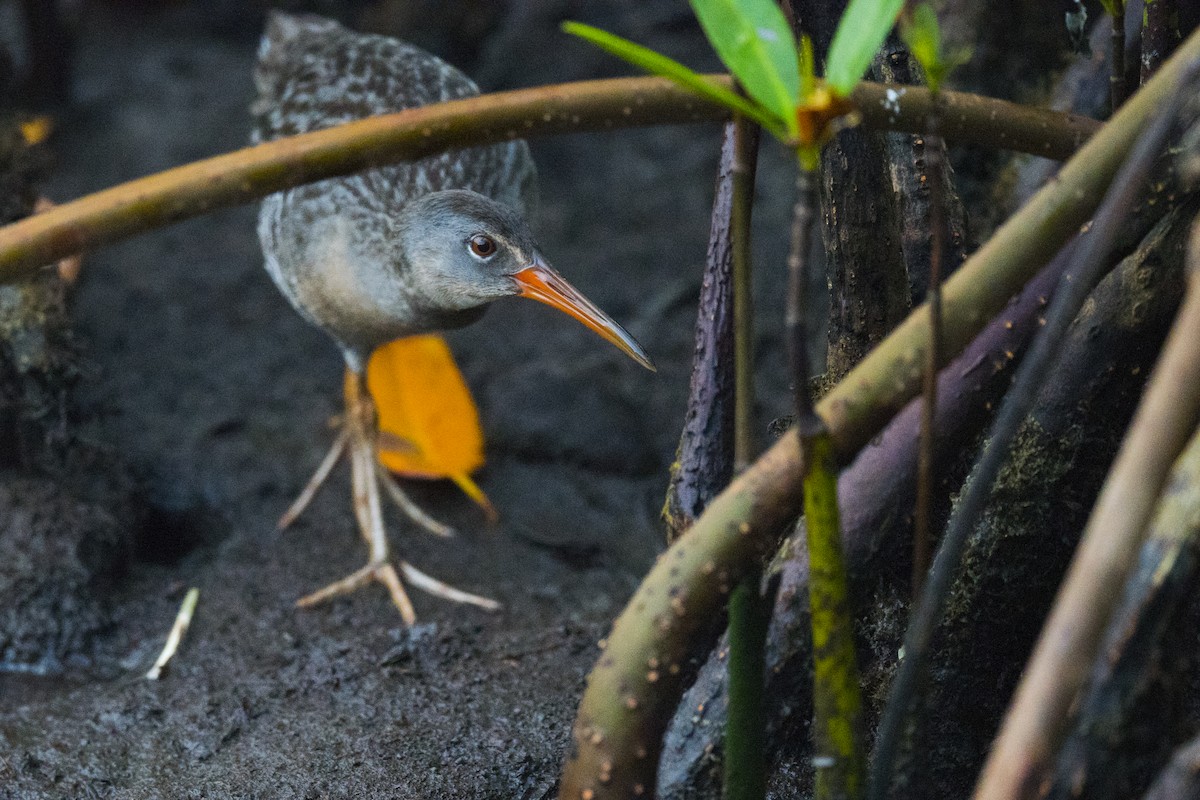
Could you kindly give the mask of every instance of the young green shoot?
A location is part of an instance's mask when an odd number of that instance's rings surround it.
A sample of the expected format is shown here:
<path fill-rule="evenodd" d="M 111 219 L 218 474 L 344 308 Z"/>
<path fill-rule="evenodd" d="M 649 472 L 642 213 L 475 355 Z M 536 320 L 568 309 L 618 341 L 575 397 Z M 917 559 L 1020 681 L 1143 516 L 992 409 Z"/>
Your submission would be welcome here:
<path fill-rule="evenodd" d="M 792 368 L 799 435 L 807 466 L 802 478 L 810 560 L 815 679 L 813 734 L 816 770 L 816 798 L 860 798 L 865 788 L 865 750 L 862 742 L 861 699 L 837 509 L 837 470 L 829 430 L 814 410 L 808 387 L 806 301 L 809 235 L 815 207 L 814 174 L 819 165 L 821 149 L 840 128 L 857 120 L 852 94 L 899 15 L 905 0 L 851 0 L 831 43 L 825 81 L 818 80 L 812 42 L 803 36 L 798 43 L 775 0 L 692 0 L 691 5 L 717 54 L 746 93 L 744 99 L 669 58 L 620 37 L 577 23 L 565 23 L 564 29 L 645 70 L 670 79 L 710 101 L 718 103 L 759 124 L 797 154 L 797 197 L 792 225 L 785 332 Z M 756 796 L 761 783 L 756 780 L 749 796 Z"/>

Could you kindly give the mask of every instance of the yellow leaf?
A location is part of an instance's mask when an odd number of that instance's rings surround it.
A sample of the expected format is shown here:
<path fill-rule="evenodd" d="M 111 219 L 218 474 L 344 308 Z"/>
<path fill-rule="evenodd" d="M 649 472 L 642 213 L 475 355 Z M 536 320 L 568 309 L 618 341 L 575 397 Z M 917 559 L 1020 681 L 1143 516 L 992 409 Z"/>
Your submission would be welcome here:
<path fill-rule="evenodd" d="M 440 336 L 428 335 L 398 339 L 380 347 L 373 353 L 368 365 L 367 384 L 377 408 L 380 433 L 379 459 L 389 471 L 409 477 L 452 480 L 493 518 L 496 513 L 483 493 L 469 476 L 484 464 L 483 439 L 478 413 L 468 388 L 445 341 Z"/>
<path fill-rule="evenodd" d="M 32 147 L 43 142 L 48 139 L 54 128 L 54 123 L 52 117 L 41 115 L 22 120 L 19 124 L 22 135 L 27 145 Z"/>

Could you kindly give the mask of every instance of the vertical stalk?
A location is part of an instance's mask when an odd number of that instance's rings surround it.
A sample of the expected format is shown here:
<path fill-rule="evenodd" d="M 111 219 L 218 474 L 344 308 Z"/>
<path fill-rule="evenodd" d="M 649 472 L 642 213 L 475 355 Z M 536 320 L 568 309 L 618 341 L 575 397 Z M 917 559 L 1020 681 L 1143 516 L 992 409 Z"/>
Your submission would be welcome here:
<path fill-rule="evenodd" d="M 755 565 L 738 583 L 729 603 L 728 708 L 724 770 L 724 800 L 764 800 L 766 789 L 765 724 L 765 647 L 771 605 L 761 592 L 761 569 Z M 753 328 L 751 286 L 751 215 L 759 133 L 758 126 L 739 116 L 732 123 L 730 242 L 732 273 L 734 360 L 734 475 L 742 471 L 754 458 L 753 423 Z"/>
<path fill-rule="evenodd" d="M 813 763 L 816 771 L 814 797 L 818 800 L 856 800 L 863 797 L 866 784 L 865 750 L 862 743 L 862 702 L 849 599 L 848 578 L 841 546 L 837 496 L 837 466 L 832 440 L 827 432 L 821 432 L 801 443 L 811 458 L 804 480 L 804 507 L 810 568 L 809 588 L 813 639 L 814 682 Z"/>
<path fill-rule="evenodd" d="M 732 173 L 733 188 L 732 225 L 734 348 L 735 391 L 734 456 L 734 473 L 738 474 L 750 464 L 755 456 L 753 354 L 754 338 L 751 259 L 751 226 L 752 204 L 759 138 L 759 127 L 739 117 L 735 120 Z"/>
<path fill-rule="evenodd" d="M 813 738 L 816 800 L 853 800 L 862 796 L 865 785 L 865 763 L 862 744 L 862 703 L 849 602 L 848 579 L 841 547 L 837 491 L 837 466 L 831 437 L 821 418 L 815 413 L 808 389 L 806 264 L 815 198 L 812 172 L 802 167 L 798 170 L 788 266 L 789 288 L 786 323 L 801 449 L 804 454 L 803 489 L 810 571 L 809 591 L 812 623 L 814 670 Z"/>
<path fill-rule="evenodd" d="M 937 397 L 938 370 L 942 360 L 942 297 L 941 288 L 946 236 L 946 216 L 942 172 L 942 144 L 938 134 L 939 110 L 938 95 L 935 89 L 928 120 L 928 132 L 923 140 L 930 196 L 931 251 L 927 296 L 929 309 L 930 335 L 924 366 L 923 400 L 918 461 L 917 497 L 914 521 L 912 580 L 912 595 L 915 602 L 920 596 L 929 567 L 932 547 L 931 512 L 934 482 L 935 424 Z"/>
<path fill-rule="evenodd" d="M 755 567 L 741 580 L 732 595 L 729 606 L 728 651 L 728 698 L 725 746 L 723 800 L 761 800 L 766 796 L 765 675 L 765 646 L 771 607 L 760 592 L 762 569 Z"/>
<path fill-rule="evenodd" d="M 813 173 L 802 166 L 797 170 L 796 193 L 790 236 L 791 243 L 787 261 L 788 281 L 785 315 L 785 329 L 791 373 L 793 380 L 794 402 L 797 414 L 797 425 L 802 441 L 820 432 L 820 420 L 815 416 L 808 386 L 809 381 L 807 317 L 807 277 L 805 268 L 810 247 L 810 239 L 815 200 Z"/>
<path fill-rule="evenodd" d="M 1111 29 L 1111 66 L 1110 83 L 1111 109 L 1114 113 L 1124 101 L 1127 94 L 1125 71 L 1125 49 L 1126 45 L 1125 32 L 1125 0 L 1112 0 Z"/>

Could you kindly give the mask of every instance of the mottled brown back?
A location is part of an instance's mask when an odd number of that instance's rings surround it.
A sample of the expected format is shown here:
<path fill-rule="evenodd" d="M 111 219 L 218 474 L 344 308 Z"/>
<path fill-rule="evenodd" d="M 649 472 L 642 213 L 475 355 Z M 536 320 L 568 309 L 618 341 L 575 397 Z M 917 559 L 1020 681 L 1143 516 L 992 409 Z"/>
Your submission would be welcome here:
<path fill-rule="evenodd" d="M 251 108 L 254 119 L 253 141 L 260 142 L 328 127 L 362 118 L 479 94 L 477 86 L 460 71 L 421 49 L 389 37 L 357 33 L 322 17 L 272 12 L 262 41 L 255 76 L 258 96 Z M 526 213 L 536 200 L 535 171 L 526 143 L 520 141 L 438 155 L 415 162 L 379 168 L 361 188 L 360 201 L 372 206 L 397 206 L 413 195 L 444 189 L 472 189 Z"/>

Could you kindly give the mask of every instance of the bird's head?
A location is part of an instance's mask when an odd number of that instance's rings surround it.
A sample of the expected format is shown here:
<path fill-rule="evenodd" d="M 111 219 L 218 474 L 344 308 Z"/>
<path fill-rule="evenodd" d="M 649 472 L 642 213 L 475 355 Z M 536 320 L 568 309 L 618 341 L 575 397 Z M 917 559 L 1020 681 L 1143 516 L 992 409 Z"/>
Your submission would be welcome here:
<path fill-rule="evenodd" d="M 568 314 L 651 370 L 655 368 L 644 350 L 626 330 L 588 300 L 545 262 L 526 222 L 519 213 L 483 195 L 462 189 L 428 193 L 408 203 L 397 221 L 397 233 L 414 282 L 420 285 L 420 295 L 435 308 L 450 311 L 469 311 L 503 297 L 518 296 L 536 299 Z"/>

